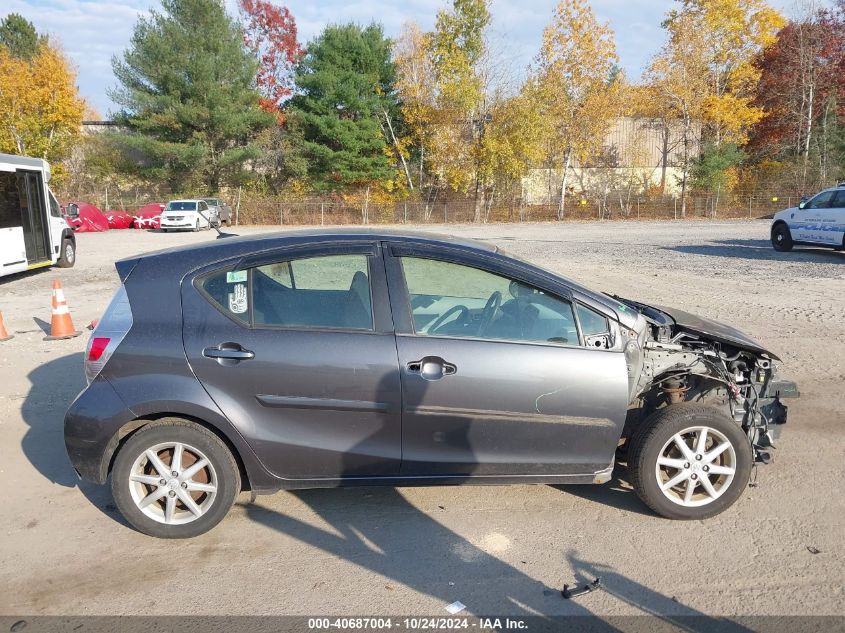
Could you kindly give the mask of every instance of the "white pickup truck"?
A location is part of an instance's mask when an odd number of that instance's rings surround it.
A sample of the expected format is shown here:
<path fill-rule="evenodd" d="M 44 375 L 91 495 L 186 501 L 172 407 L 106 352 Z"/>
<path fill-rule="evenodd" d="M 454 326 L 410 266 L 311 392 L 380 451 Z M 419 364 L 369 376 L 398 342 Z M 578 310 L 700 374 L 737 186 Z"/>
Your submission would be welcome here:
<path fill-rule="evenodd" d="M 45 266 L 73 267 L 76 257 L 76 243 L 74 233 L 62 216 L 58 201 L 48 187 L 50 168 L 47 162 L 40 159 L 4 154 L 0 154 L 0 276 L 7 275 Z"/>

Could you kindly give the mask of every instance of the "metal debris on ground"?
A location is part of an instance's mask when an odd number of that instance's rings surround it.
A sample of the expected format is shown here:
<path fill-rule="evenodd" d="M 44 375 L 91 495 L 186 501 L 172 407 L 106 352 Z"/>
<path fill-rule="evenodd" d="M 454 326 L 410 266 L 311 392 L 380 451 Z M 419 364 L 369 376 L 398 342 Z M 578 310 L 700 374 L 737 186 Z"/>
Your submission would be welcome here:
<path fill-rule="evenodd" d="M 565 584 L 561 593 L 564 599 L 571 599 L 587 593 L 589 593 L 602 588 L 601 580 L 597 577 L 595 580 L 585 585 L 580 589 L 577 588 L 571 589 L 569 585 Z"/>
<path fill-rule="evenodd" d="M 813 546 L 807 546 L 806 549 L 812 554 L 817 554 L 821 553 L 821 550 Z"/>
<path fill-rule="evenodd" d="M 456 601 L 444 607 L 449 614 L 454 615 L 464 610 L 467 607 L 459 601 Z"/>

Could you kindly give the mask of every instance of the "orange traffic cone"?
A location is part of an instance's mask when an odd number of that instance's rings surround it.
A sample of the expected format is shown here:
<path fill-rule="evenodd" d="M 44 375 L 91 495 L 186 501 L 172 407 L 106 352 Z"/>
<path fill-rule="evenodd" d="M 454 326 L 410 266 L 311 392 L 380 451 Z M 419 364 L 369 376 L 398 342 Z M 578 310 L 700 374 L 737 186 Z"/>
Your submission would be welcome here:
<path fill-rule="evenodd" d="M 0 312 L 0 342 L 6 341 L 15 338 L 11 335 L 6 330 L 2 315 L 2 312 Z"/>
<path fill-rule="evenodd" d="M 83 332 L 75 330 L 67 305 L 62 287 L 59 280 L 54 280 L 52 288 L 52 307 L 51 330 L 50 335 L 45 337 L 44 340 L 51 340 L 68 339 L 78 336 Z"/>

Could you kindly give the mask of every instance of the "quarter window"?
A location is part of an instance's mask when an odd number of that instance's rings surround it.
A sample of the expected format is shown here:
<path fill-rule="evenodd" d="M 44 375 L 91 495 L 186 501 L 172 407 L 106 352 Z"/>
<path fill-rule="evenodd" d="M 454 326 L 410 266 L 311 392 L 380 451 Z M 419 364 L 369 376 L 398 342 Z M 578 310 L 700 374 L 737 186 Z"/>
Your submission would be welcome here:
<path fill-rule="evenodd" d="M 351 254 L 307 258 L 278 262 L 241 271 L 218 272 L 203 278 L 201 287 L 223 312 L 245 323 L 251 322 L 257 327 L 265 326 L 373 330 L 372 302 L 368 270 L 368 255 Z"/>
<path fill-rule="evenodd" d="M 607 318 L 603 315 L 581 304 L 576 304 L 576 309 L 582 333 L 585 337 L 604 334 L 609 332 L 609 328 Z"/>
<path fill-rule="evenodd" d="M 418 335 L 493 339 L 578 345 L 579 338 L 571 303 L 527 284 L 479 269 L 447 262 L 413 257 L 402 257 L 401 262 L 409 295 L 409 300 L 415 331 Z"/>

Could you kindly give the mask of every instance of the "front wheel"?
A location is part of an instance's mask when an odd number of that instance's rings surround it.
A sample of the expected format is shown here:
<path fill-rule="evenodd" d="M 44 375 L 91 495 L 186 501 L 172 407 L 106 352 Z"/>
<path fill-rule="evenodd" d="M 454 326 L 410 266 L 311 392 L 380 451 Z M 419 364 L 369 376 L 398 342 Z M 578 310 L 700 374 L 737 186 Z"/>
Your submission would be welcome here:
<path fill-rule="evenodd" d="M 628 461 L 632 484 L 640 498 L 655 512 L 667 518 L 688 520 L 709 518 L 720 513 L 732 505 L 742 494 L 748 482 L 753 462 L 751 445 L 743 430 L 732 420 L 717 410 L 706 406 L 687 404 L 678 404 L 661 409 L 649 416 L 635 432 L 632 438 Z"/>
<path fill-rule="evenodd" d="M 116 505 L 128 522 L 144 534 L 161 538 L 188 538 L 204 533 L 217 525 L 227 514 L 240 490 L 240 478 L 237 465 L 230 451 L 220 438 L 205 428 L 184 420 L 169 418 L 152 423 L 133 434 L 120 449 L 116 457 L 111 477 L 111 488 Z"/>
<path fill-rule="evenodd" d="M 787 225 L 783 223 L 779 223 L 772 228 L 771 233 L 771 242 L 774 249 L 779 252 L 787 252 L 792 250 L 793 246 L 793 241 L 791 237 L 791 233 Z"/>
<path fill-rule="evenodd" d="M 57 262 L 58 267 L 69 268 L 74 266 L 75 262 L 75 245 L 70 239 L 63 239 L 60 249 L 60 256 Z"/>

